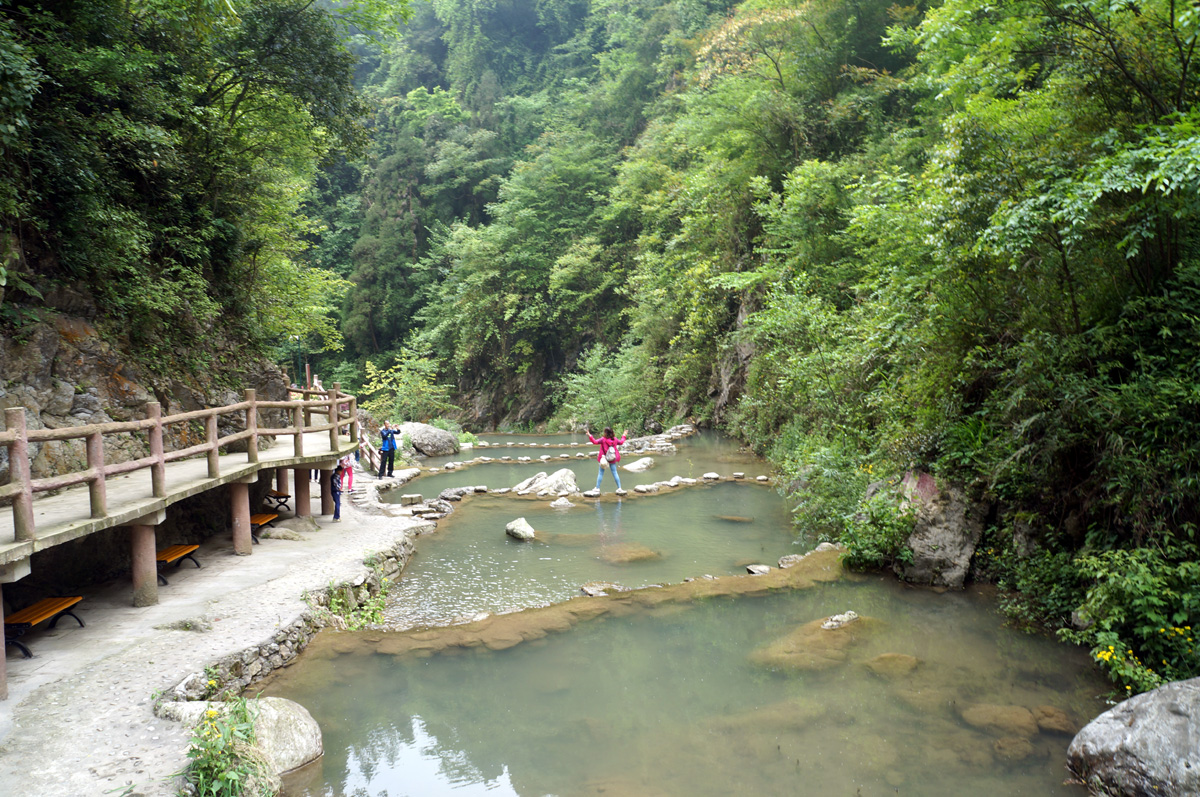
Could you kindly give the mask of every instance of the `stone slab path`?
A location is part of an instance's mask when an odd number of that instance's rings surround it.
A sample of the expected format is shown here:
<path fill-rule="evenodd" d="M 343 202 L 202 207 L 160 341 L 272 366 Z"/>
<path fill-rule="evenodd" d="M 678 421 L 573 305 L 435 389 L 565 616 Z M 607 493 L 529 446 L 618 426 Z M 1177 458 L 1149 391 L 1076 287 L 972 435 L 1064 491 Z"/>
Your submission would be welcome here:
<path fill-rule="evenodd" d="M 52 630 L 39 630 L 26 638 L 35 656 L 25 660 L 15 646 L 8 648 L 9 700 L 0 703 L 0 796 L 77 797 L 84 795 L 175 795 L 186 760 L 188 731 L 180 725 L 156 718 L 152 712 L 155 693 L 169 689 L 221 656 L 263 643 L 306 611 L 303 593 L 353 578 L 364 570 L 363 556 L 392 546 L 420 522 L 414 519 L 366 514 L 343 500 L 343 522 L 333 523 L 328 516 L 315 518 L 320 528 L 299 541 L 264 538 L 249 557 L 235 556 L 228 536 L 210 538 L 197 553 L 202 569 L 187 562 L 167 574 L 171 585 L 159 588 L 160 604 L 142 609 L 130 606 L 130 583 L 119 581 L 86 593 L 77 610 L 88 626 L 80 628 L 68 617 Z M 174 630 L 168 627 L 188 620 L 205 620 L 212 628 L 206 631 Z M 313 497 L 314 509 L 319 512 L 319 498 Z"/>

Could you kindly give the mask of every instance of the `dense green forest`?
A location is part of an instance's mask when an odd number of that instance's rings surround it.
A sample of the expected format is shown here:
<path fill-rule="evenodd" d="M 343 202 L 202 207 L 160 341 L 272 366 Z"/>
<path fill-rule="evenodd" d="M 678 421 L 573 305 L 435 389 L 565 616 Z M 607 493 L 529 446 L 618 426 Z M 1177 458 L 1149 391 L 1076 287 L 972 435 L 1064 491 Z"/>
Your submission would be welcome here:
<path fill-rule="evenodd" d="M 906 6 L 875 0 L 435 0 L 411 3 L 406 25 L 390 27 L 385 4 L 332 9 L 292 0 L 243 4 L 92 1 L 6 6 L 0 25 L 0 211 L 5 221 L 1 321 L 12 332 L 71 289 L 94 295 L 100 319 L 159 367 L 205 367 L 214 352 L 266 353 L 295 368 L 299 359 L 406 418 L 449 412 L 468 426 L 598 423 L 639 428 L 687 417 L 732 431 L 772 459 L 794 497 L 799 531 L 848 542 L 853 563 L 881 567 L 903 560 L 911 518 L 887 491 L 866 503 L 867 486 L 917 468 L 961 485 L 991 508 L 974 573 L 1009 588 L 1008 613 L 1088 646 L 1118 684 L 1136 691 L 1200 672 L 1191 631 L 1200 614 L 1200 259 L 1194 226 L 1200 214 L 1200 83 L 1193 71 L 1200 9 L 1163 0 L 950 1 Z M 224 344 L 202 349 L 187 344 L 199 335 Z"/>

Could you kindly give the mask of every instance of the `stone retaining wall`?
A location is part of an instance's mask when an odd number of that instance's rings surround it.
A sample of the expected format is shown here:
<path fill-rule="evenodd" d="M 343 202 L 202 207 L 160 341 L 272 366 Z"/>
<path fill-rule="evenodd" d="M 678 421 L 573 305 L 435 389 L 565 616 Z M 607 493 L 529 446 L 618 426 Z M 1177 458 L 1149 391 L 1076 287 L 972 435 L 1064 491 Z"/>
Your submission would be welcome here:
<path fill-rule="evenodd" d="M 311 608 L 259 644 L 219 659 L 203 671 L 191 674 L 162 697 L 166 701 L 203 700 L 236 696 L 275 670 L 288 665 L 297 657 L 320 630 L 327 627 L 345 628 L 345 618 L 332 614 L 327 608 L 335 595 L 341 596 L 342 604 L 354 609 L 380 593 L 384 581 L 395 582 L 415 549 L 414 537 L 423 529 L 419 527 L 408 530 L 389 550 L 365 558 L 363 571 L 351 580 L 330 586 L 307 596 Z"/>

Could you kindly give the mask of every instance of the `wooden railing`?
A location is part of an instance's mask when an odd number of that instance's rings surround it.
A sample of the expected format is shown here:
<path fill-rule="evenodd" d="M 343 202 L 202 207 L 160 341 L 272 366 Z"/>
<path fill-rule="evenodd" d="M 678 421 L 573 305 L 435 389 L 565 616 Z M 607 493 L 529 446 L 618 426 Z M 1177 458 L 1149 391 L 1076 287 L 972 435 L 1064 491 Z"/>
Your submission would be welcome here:
<path fill-rule="evenodd" d="M 8 447 L 9 483 L 0 487 L 0 500 L 11 498 L 16 541 L 37 539 L 32 503 L 34 494 L 88 483 L 92 519 L 107 517 L 106 478 L 143 469 L 150 469 L 152 496 L 166 497 L 166 463 L 202 454 L 207 457 L 208 478 L 220 478 L 220 448 L 245 440 L 248 463 L 259 462 L 258 437 L 293 435 L 294 457 L 304 457 L 304 434 L 328 430 L 331 450 L 338 450 L 341 430 L 347 426 L 351 444 L 359 441 L 356 396 L 340 393 L 340 384 L 335 383 L 329 391 L 289 390 L 302 398 L 285 401 L 258 401 L 254 389 L 245 389 L 243 402 L 162 417 L 159 402 L 147 402 L 145 420 L 61 428 L 28 430 L 23 407 L 5 409 L 5 430 L 0 433 L 0 444 Z M 28 443 L 77 440 L 85 441 L 86 469 L 39 479 L 32 479 Z M 106 435 L 131 434 L 148 432 L 149 456 L 110 465 L 105 462 L 103 439 Z M 205 442 L 168 452 L 164 450 L 164 429 L 171 424 L 203 421 Z M 258 412 L 273 409 L 287 410 L 292 425 L 284 427 L 260 426 Z M 244 430 L 219 437 L 219 417 L 245 412 Z M 312 425 L 313 414 L 325 416 L 326 423 Z"/>

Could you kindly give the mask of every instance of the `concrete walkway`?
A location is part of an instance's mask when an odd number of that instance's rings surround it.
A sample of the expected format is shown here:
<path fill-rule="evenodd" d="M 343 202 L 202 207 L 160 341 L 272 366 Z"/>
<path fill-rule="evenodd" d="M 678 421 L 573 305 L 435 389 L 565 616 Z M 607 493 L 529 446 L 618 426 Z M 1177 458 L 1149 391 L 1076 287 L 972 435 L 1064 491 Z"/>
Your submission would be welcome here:
<path fill-rule="evenodd" d="M 35 656 L 25 660 L 14 645 L 7 659 L 10 699 L 0 704 L 0 796 L 77 797 L 84 795 L 175 795 L 185 763 L 188 731 L 175 723 L 157 719 L 152 712 L 154 697 L 221 656 L 263 643 L 305 611 L 303 593 L 353 578 L 363 570 L 364 555 L 390 547 L 418 523 L 414 519 L 363 514 L 344 498 L 341 523 L 317 516 L 320 529 L 297 541 L 264 538 L 249 557 L 237 557 L 227 535 L 210 538 L 197 553 L 202 569 L 188 562 L 166 573 L 171 585 L 159 588 L 160 604 L 142 609 L 130 606 L 129 582 L 124 578 L 87 593 L 76 609 L 87 624 L 83 629 L 67 617 L 53 630 L 39 630 L 25 637 Z M 173 626 L 189 620 L 212 626 L 208 631 L 174 630 Z M 319 513 L 319 497 L 313 497 L 313 509 Z"/>

